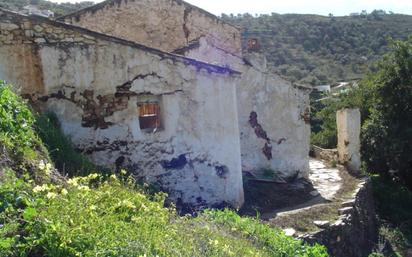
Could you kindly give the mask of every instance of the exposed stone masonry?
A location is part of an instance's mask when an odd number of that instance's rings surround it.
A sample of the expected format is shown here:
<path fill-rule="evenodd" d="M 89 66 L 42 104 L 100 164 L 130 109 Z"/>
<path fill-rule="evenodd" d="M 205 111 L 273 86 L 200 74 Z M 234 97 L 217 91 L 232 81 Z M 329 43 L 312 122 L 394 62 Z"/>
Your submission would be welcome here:
<path fill-rule="evenodd" d="M 73 24 L 110 35 L 147 45 L 169 52 L 186 47 L 189 43 L 204 37 L 214 46 L 241 57 L 242 53 L 240 38 L 240 32 L 238 28 L 219 19 L 215 16 L 197 7 L 180 0 L 113 0 L 104 2 L 99 4 L 59 18 L 58 20 Z M 212 63 L 217 62 L 222 65 L 218 60 L 211 60 L 206 56 L 196 56 L 196 59 Z"/>

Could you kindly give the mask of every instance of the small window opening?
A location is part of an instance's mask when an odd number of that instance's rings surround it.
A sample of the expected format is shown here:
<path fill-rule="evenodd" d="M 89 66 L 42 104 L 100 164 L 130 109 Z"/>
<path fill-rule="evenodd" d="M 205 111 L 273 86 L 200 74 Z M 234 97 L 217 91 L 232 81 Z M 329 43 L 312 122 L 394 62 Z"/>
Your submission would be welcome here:
<path fill-rule="evenodd" d="M 143 102 L 145 103 L 140 103 L 138 104 L 139 110 L 139 117 L 140 129 L 149 132 L 156 132 L 161 127 L 160 114 L 160 106 L 158 102 Z"/>

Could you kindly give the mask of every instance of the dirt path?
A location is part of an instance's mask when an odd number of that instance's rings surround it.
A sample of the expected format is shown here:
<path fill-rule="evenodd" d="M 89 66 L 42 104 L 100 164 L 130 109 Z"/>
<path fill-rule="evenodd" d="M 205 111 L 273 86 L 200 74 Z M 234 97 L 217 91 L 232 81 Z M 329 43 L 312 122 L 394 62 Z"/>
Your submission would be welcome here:
<path fill-rule="evenodd" d="M 309 192 L 307 192 L 309 195 L 304 202 L 293 204 L 293 203 L 289 206 L 284 207 L 270 210 L 261 214 L 262 219 L 268 220 L 281 216 L 288 214 L 292 214 L 312 208 L 314 206 L 325 204 L 331 202 L 334 198 L 337 193 L 342 187 L 343 180 L 341 178 L 339 169 L 335 168 L 328 168 L 325 163 L 319 160 L 315 159 L 310 159 L 309 167 L 310 165 L 309 181 L 312 185 L 314 189 Z"/>

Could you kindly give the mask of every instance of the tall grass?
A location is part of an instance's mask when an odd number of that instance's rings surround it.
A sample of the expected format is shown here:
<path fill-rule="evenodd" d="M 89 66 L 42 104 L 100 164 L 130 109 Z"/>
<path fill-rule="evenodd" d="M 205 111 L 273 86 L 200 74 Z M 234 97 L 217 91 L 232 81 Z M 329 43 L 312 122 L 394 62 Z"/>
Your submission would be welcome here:
<path fill-rule="evenodd" d="M 35 127 L 38 134 L 44 143 L 49 152 L 49 154 L 54 163 L 56 168 L 64 175 L 68 175 L 69 177 L 76 176 L 82 176 L 90 174 L 97 171 L 97 170 L 107 172 L 107 170 L 101 167 L 95 165 L 83 155 L 75 150 L 71 141 L 66 135 L 64 135 L 60 128 L 59 122 L 56 116 L 52 113 L 47 113 L 36 116 Z"/>

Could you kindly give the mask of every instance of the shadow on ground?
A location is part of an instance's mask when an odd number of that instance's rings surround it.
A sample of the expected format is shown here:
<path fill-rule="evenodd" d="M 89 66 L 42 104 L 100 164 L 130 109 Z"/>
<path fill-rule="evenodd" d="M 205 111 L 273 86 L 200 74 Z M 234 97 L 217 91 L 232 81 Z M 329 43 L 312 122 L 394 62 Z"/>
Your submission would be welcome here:
<path fill-rule="evenodd" d="M 321 197 L 310 181 L 303 179 L 298 179 L 291 183 L 281 183 L 266 181 L 262 181 L 246 178 L 244 187 L 245 193 L 245 203 L 240 212 L 241 215 L 253 216 L 257 216 L 258 213 L 264 215 L 270 213 L 274 213 L 288 209 L 294 206 L 300 206 L 306 203 L 314 204 L 314 200 L 320 203 L 328 201 L 322 197 Z"/>

